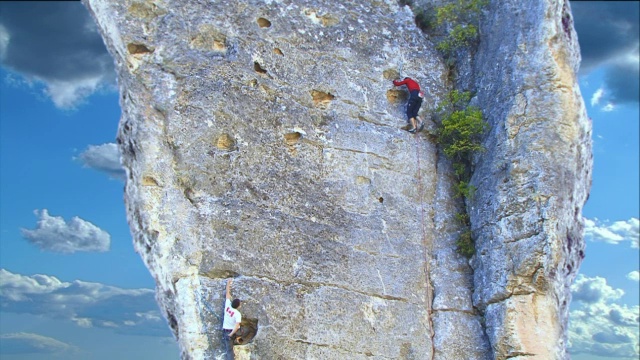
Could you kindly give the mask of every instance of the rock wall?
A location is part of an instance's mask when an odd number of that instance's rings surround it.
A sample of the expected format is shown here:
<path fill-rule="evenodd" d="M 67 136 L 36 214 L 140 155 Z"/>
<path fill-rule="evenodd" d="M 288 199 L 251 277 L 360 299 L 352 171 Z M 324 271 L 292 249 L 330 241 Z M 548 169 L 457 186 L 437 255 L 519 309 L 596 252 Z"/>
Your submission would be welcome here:
<path fill-rule="evenodd" d="M 570 296 L 569 287 L 584 256 L 582 206 L 586 201 L 591 183 L 592 156 L 591 147 L 591 123 L 587 117 L 577 80 L 580 57 L 568 1 L 505 1 L 490 3 L 481 31 L 483 35 L 474 64 L 476 103 L 483 108 L 492 127 L 485 141 L 486 152 L 478 157 L 472 182 L 478 188 L 477 195 L 469 205 L 472 229 L 476 238 L 477 255 L 471 260 L 474 271 L 474 305 L 484 312 L 487 333 L 496 359 L 531 356 L 542 359 L 566 359 L 566 329 Z"/>
<path fill-rule="evenodd" d="M 117 139 L 128 175 L 124 198 L 136 248 L 157 282 L 157 299 L 179 343 L 183 359 L 221 359 L 221 318 L 226 277 L 234 277 L 233 294 L 243 300 L 242 315 L 259 329 L 250 344 L 235 347 L 238 359 L 497 359 L 535 354 L 544 359 L 563 357 L 568 285 L 577 269 L 582 246 L 579 211 L 587 193 L 590 164 L 589 128 L 575 80 L 575 33 L 562 31 L 562 3 L 494 1 L 490 6 L 472 79 L 479 93 L 475 99 L 493 125 L 486 141 L 488 151 L 478 157 L 474 180 L 479 194 L 469 206 L 480 253 L 471 262 L 454 251 L 459 228 L 453 217 L 464 207 L 454 196 L 451 163 L 439 154 L 434 138 L 424 133 L 415 136 L 398 129 L 405 123 L 403 108 L 406 92 L 392 87 L 392 78 L 412 75 L 429 94 L 421 110 L 425 119 L 449 89 L 447 70 L 428 37 L 416 28 L 411 11 L 393 1 L 194 0 L 184 1 L 85 0 L 117 64 L 123 114 Z M 540 334 L 531 334 L 517 326 L 539 319 Z M 517 7 L 523 23 L 508 18 Z M 515 22 L 513 35 L 504 33 L 508 21 Z M 520 313 L 522 303 L 539 305 Z M 535 62 L 523 54 L 536 54 Z"/>

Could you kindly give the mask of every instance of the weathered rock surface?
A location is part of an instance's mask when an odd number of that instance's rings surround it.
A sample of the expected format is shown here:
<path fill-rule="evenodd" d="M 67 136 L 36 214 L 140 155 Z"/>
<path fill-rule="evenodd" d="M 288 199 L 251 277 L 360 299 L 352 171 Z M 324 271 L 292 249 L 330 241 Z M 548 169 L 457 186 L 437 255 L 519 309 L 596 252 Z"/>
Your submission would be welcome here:
<path fill-rule="evenodd" d="M 157 298 L 180 345 L 183 359 L 220 359 L 221 317 L 225 278 L 235 277 L 233 294 L 244 300 L 242 315 L 259 327 L 250 344 L 235 347 L 239 359 L 501 359 L 536 354 L 540 359 L 563 358 L 568 286 L 578 266 L 582 249 L 580 211 L 588 190 L 590 162 L 589 128 L 575 80 L 577 45 L 571 24 L 563 28 L 563 3 L 495 1 L 490 5 L 470 83 L 479 91 L 475 100 L 493 126 L 486 140 L 488 151 L 477 158 L 475 179 L 479 193 L 469 207 L 480 253 L 469 262 L 454 251 L 459 228 L 454 219 L 464 206 L 454 197 L 451 164 L 438 153 L 433 137 L 402 132 L 405 92 L 392 87 L 391 80 L 401 74 L 417 78 L 429 95 L 421 110 L 426 117 L 449 89 L 446 69 L 428 36 L 416 29 L 411 11 L 390 0 L 325 2 L 281 0 L 177 1 L 86 0 L 117 63 L 123 113 L 118 139 L 128 176 L 125 199 L 136 248 L 157 281 Z"/>
<path fill-rule="evenodd" d="M 542 359 L 560 359 L 566 357 L 566 327 L 570 297 L 569 286 L 573 280 L 583 257 L 584 243 L 582 237 L 582 207 L 587 198 L 591 182 L 592 157 L 591 146 L 591 124 L 587 116 L 577 82 L 579 50 L 568 1 L 535 1 L 527 2 L 506 0 L 490 4 L 482 29 L 483 35 L 474 65 L 477 104 L 481 105 L 492 128 L 484 143 L 488 150 L 478 158 L 472 182 L 478 187 L 477 195 L 469 205 L 472 226 L 476 239 L 477 255 L 471 260 L 474 271 L 474 305 L 484 310 L 488 334 L 496 359 L 531 356 Z"/>

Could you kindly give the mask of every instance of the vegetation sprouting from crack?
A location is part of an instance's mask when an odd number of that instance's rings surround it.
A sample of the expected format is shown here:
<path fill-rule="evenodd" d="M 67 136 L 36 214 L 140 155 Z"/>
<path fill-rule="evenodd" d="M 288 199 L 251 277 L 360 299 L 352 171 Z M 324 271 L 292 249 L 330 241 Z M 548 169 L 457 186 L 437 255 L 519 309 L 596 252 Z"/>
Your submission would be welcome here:
<path fill-rule="evenodd" d="M 474 106 L 468 106 L 472 95 L 468 92 L 461 92 L 453 89 L 436 111 L 436 115 L 440 118 L 440 124 L 436 133 L 438 142 L 442 147 L 445 155 L 452 160 L 455 175 L 457 179 L 456 196 L 462 197 L 466 205 L 467 201 L 473 198 L 476 188 L 470 183 L 472 172 L 472 155 L 485 150 L 481 143 L 481 137 L 488 127 L 488 123 L 483 118 L 481 110 Z M 466 211 L 457 215 L 457 219 L 463 229 L 457 242 L 458 252 L 467 257 L 471 257 L 475 253 L 475 249 L 470 226 L 470 219 Z"/>
<path fill-rule="evenodd" d="M 438 143 L 442 146 L 446 156 L 452 160 L 457 181 L 456 188 L 456 195 L 463 198 L 465 205 L 465 211 L 457 215 L 456 219 L 463 228 L 457 242 L 457 249 L 459 253 L 469 258 L 476 252 L 470 226 L 470 220 L 466 207 L 468 200 L 472 199 L 476 189 L 470 182 L 472 174 L 472 155 L 485 150 L 481 143 L 481 137 L 488 127 L 488 123 L 484 121 L 482 111 L 477 107 L 469 105 L 472 96 L 470 92 L 455 89 L 450 92 L 445 100 L 436 110 L 435 119 L 438 126 L 436 134 Z M 488 0 L 451 0 L 441 6 L 419 6 L 414 3 L 415 0 L 398 0 L 400 6 L 408 5 L 414 13 L 416 25 L 424 32 L 432 36 L 437 42 L 436 48 L 441 54 L 450 70 L 449 74 L 450 78 L 455 74 L 459 59 L 469 60 L 462 56 L 465 52 L 472 54 L 479 42 L 479 24 L 482 11 L 488 4 Z"/>

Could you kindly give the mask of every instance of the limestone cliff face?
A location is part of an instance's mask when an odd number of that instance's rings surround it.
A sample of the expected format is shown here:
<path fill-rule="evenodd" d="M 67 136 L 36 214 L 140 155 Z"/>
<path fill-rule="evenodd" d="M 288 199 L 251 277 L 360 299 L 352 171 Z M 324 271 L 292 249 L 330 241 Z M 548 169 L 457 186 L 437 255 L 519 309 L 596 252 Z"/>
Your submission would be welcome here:
<path fill-rule="evenodd" d="M 491 3 L 482 29 L 483 35 L 474 66 L 477 103 L 482 106 L 492 129 L 486 139 L 487 152 L 478 157 L 473 182 L 478 188 L 477 195 L 469 205 L 473 231 L 476 236 L 477 255 L 471 261 L 474 271 L 474 287 L 473 302 L 485 314 L 487 334 L 497 359 L 533 354 L 542 359 L 565 358 L 566 328 L 570 297 L 569 286 L 573 280 L 583 257 L 584 243 L 582 239 L 582 207 L 587 198 L 591 182 L 592 157 L 591 146 L 591 124 L 587 116 L 577 82 L 579 50 L 568 1 L 505 1 Z"/>
<path fill-rule="evenodd" d="M 245 301 L 241 313 L 258 332 L 249 344 L 235 347 L 239 359 L 502 359 L 536 355 L 539 359 L 563 358 L 569 284 L 580 263 L 582 247 L 580 211 L 588 192 L 591 165 L 590 130 L 574 75 L 579 58 L 568 5 L 550 1 L 493 1 L 489 6 L 476 59 L 469 68 L 468 84 L 477 90 L 476 102 L 492 125 L 486 137 L 487 152 L 478 156 L 473 181 L 479 190 L 468 206 L 479 253 L 469 261 L 454 251 L 459 229 L 454 216 L 465 206 L 454 196 L 451 163 L 439 154 L 434 139 L 424 133 L 415 136 L 401 130 L 406 92 L 392 88 L 391 80 L 399 75 L 416 77 L 428 94 L 421 111 L 426 118 L 450 89 L 446 68 L 428 36 L 415 27 L 412 11 L 394 1 L 240 0 L 178 1 L 85 0 L 117 64 L 123 114 L 117 139 L 128 175 L 125 200 L 136 249 L 157 281 L 157 298 L 178 341 L 184 359 L 220 359 L 221 318 L 225 279 L 234 276 L 233 294 Z"/>

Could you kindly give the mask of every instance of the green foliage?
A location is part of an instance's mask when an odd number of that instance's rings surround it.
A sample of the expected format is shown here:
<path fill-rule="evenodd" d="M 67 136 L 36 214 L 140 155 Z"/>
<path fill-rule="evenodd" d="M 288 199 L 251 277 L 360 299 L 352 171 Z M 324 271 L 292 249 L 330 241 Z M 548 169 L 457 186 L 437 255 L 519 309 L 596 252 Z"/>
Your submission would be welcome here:
<path fill-rule="evenodd" d="M 467 106 L 471 99 L 471 93 L 467 91 L 468 92 L 463 92 L 456 90 L 452 90 L 447 96 L 444 100 L 441 106 L 439 106 L 438 111 L 442 111 L 461 110 Z"/>
<path fill-rule="evenodd" d="M 456 219 L 460 224 L 468 227 L 469 225 L 470 227 L 470 220 L 469 216 L 466 212 L 464 213 L 458 213 L 455 215 Z"/>
<path fill-rule="evenodd" d="M 452 23 L 458 21 L 459 6 L 455 3 L 452 3 L 436 8 L 436 26 L 441 26 L 447 23 Z"/>
<path fill-rule="evenodd" d="M 438 110 L 443 116 L 442 122 L 438 130 L 438 142 L 442 144 L 444 153 L 454 161 L 454 169 L 459 178 L 465 179 L 468 172 L 463 167 L 470 159 L 471 155 L 475 152 L 484 151 L 484 149 L 480 142 L 481 136 L 488 127 L 488 125 L 483 119 L 481 110 L 476 107 L 462 105 L 469 102 L 470 96 L 470 92 L 461 92 L 455 90 L 450 93 L 448 98 Z"/>
<path fill-rule="evenodd" d="M 488 4 L 488 0 L 456 0 L 448 4 L 441 6 L 436 9 L 436 25 L 439 26 L 449 23 L 460 23 L 464 22 L 469 23 L 477 22 L 477 19 L 482 9 Z"/>
<path fill-rule="evenodd" d="M 464 163 L 454 163 L 453 166 L 455 175 L 460 179 L 467 181 L 469 180 L 468 168 L 467 167 Z"/>
<path fill-rule="evenodd" d="M 474 240 L 473 242 L 471 230 L 467 228 L 460 235 L 456 243 L 458 253 L 468 258 L 471 258 L 475 252 Z"/>
<path fill-rule="evenodd" d="M 473 199 L 474 194 L 477 189 L 476 187 L 463 180 L 459 180 L 456 190 L 456 196 L 459 197 L 461 196 L 466 199 Z"/>
<path fill-rule="evenodd" d="M 443 28 L 447 34 L 443 40 L 437 45 L 437 49 L 448 57 L 457 49 L 471 45 L 477 39 L 478 33 L 477 25 L 479 16 L 483 8 L 488 4 L 488 0 L 456 0 L 453 2 L 436 8 L 436 14 L 433 23 L 435 28 Z"/>
<path fill-rule="evenodd" d="M 452 30 L 448 36 L 443 40 L 437 44 L 436 49 L 446 55 L 450 55 L 454 51 L 459 48 L 465 47 L 469 45 L 476 39 L 478 34 L 477 29 L 474 25 L 463 25 L 457 24 Z"/>
<path fill-rule="evenodd" d="M 480 143 L 480 136 L 486 128 L 487 123 L 483 121 L 481 111 L 475 107 L 470 107 L 464 110 L 459 110 L 455 111 L 442 121 L 442 126 L 440 130 L 440 140 L 444 147 L 444 154 L 455 160 L 463 160 L 467 158 L 474 152 L 483 151 L 484 149 Z"/>
<path fill-rule="evenodd" d="M 470 184 L 471 174 L 471 159 L 474 153 L 484 151 L 481 141 L 481 137 L 488 127 L 488 123 L 483 120 L 482 112 L 479 108 L 468 105 L 471 98 L 471 93 L 454 90 L 448 94 L 446 98 L 436 111 L 437 116 L 441 119 L 437 132 L 438 143 L 442 146 L 444 154 L 453 161 L 453 169 L 458 181 L 456 185 L 456 196 L 460 196 L 467 200 L 472 199 L 476 191 L 476 187 Z M 468 213 L 460 213 L 456 215 L 456 220 L 465 228 L 457 241 L 457 252 L 469 258 L 476 252 L 470 228 L 470 221 Z"/>

